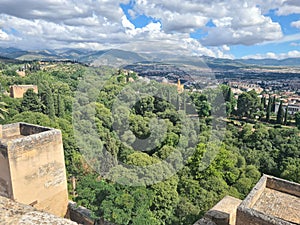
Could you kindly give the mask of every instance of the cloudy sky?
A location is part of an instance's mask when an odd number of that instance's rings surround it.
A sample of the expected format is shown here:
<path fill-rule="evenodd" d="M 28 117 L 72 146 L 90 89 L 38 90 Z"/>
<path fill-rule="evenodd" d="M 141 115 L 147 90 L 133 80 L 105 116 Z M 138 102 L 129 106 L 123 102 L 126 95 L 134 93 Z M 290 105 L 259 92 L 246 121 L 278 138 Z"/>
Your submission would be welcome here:
<path fill-rule="evenodd" d="M 41 1 L 33 0 L 0 0 L 0 47 L 14 47 L 27 49 L 83 48 L 97 50 L 115 48 L 149 53 L 154 52 L 182 54 L 207 55 L 215 57 L 238 58 L 275 58 L 300 57 L 300 0 L 172 0 L 137 0 L 133 1 L 123 0 L 45 0 Z"/>

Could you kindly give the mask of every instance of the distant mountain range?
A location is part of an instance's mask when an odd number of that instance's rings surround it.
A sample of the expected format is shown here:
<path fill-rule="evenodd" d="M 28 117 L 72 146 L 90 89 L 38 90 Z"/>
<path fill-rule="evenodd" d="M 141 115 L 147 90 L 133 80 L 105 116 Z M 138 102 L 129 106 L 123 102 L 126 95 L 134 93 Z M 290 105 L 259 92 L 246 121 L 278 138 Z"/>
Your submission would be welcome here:
<path fill-rule="evenodd" d="M 205 57 L 166 55 L 161 55 L 141 54 L 133 52 L 121 50 L 113 49 L 98 51 L 93 51 L 73 49 L 42 50 L 33 51 L 23 50 L 15 48 L 0 48 L 0 59 L 12 59 L 24 61 L 40 60 L 49 61 L 54 61 L 69 60 L 89 64 L 94 66 L 105 65 L 112 65 L 118 67 L 125 65 L 146 62 L 160 62 L 174 64 L 185 64 L 190 66 L 215 68 L 229 69 L 242 68 L 256 66 L 271 66 L 300 67 L 300 58 L 289 58 L 281 60 L 271 59 L 236 59 L 236 60 Z"/>

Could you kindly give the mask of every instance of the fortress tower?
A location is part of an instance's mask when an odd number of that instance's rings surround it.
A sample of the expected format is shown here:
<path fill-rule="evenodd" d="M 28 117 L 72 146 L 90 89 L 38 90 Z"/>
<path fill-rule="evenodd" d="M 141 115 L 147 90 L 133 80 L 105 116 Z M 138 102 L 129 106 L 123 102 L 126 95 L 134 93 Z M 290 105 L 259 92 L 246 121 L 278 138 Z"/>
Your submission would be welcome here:
<path fill-rule="evenodd" d="M 177 84 L 177 90 L 179 94 L 183 92 L 184 90 L 184 85 L 182 85 L 180 79 L 178 79 Z"/>
<path fill-rule="evenodd" d="M 27 90 L 32 89 L 33 89 L 33 90 L 37 95 L 38 93 L 38 89 L 37 85 L 12 85 L 14 86 L 10 86 L 10 97 L 15 98 L 23 98 L 24 95 Z"/>
<path fill-rule="evenodd" d="M 33 206 L 37 209 L 51 213 L 58 216 L 63 216 L 67 213 L 68 201 L 67 186 L 64 156 L 61 132 L 58 130 L 29 124 L 23 123 L 17 123 L 8 125 L 0 126 L 0 195 L 11 199 L 21 203 Z"/>

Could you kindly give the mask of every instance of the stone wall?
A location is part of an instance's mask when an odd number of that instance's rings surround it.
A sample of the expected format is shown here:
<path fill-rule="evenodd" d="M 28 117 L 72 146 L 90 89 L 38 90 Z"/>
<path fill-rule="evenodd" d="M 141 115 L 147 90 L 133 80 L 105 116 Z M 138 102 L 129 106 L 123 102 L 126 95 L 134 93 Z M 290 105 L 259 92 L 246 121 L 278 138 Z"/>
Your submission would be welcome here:
<path fill-rule="evenodd" d="M 91 211 L 81 206 L 78 206 L 75 202 L 69 201 L 68 210 L 68 218 L 78 223 L 78 224 L 87 225 L 117 225 L 106 221 L 103 219 L 96 219 L 92 218 L 91 213 L 92 215 Z"/>
<path fill-rule="evenodd" d="M 94 225 L 94 219 L 91 218 L 91 211 L 85 208 L 80 206 L 78 207 L 76 203 L 71 201 L 70 200 L 68 207 L 68 216 L 71 220 L 83 225 Z"/>
<path fill-rule="evenodd" d="M 23 98 L 24 93 L 28 90 L 31 89 L 33 89 L 35 93 L 38 93 L 38 87 L 35 85 L 12 85 L 14 86 L 10 86 L 10 97 L 15 98 Z"/>

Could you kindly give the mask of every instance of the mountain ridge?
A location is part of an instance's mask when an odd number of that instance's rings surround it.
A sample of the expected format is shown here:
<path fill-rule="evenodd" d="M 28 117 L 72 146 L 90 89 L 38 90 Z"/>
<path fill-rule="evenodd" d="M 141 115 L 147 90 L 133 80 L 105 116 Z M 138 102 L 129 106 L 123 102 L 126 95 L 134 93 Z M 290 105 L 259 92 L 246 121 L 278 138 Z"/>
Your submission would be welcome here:
<path fill-rule="evenodd" d="M 183 61 L 192 65 L 205 64 L 209 67 L 216 68 L 230 69 L 255 66 L 275 66 L 296 67 L 300 67 L 300 58 L 272 59 L 232 59 L 216 58 L 205 56 L 197 56 L 171 55 L 154 55 L 142 53 L 139 53 L 117 49 L 109 49 L 96 51 L 92 50 L 74 49 L 69 48 L 61 49 L 55 49 L 51 50 L 47 49 L 41 50 L 24 50 L 12 47 L 4 48 L 0 46 L 0 57 L 10 59 L 25 61 L 43 60 L 44 61 L 54 61 L 71 60 L 89 64 L 94 66 L 98 66 L 106 63 L 111 64 L 116 63 L 117 66 L 124 64 L 131 64 L 145 61 L 178 63 Z"/>

